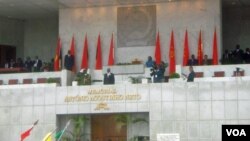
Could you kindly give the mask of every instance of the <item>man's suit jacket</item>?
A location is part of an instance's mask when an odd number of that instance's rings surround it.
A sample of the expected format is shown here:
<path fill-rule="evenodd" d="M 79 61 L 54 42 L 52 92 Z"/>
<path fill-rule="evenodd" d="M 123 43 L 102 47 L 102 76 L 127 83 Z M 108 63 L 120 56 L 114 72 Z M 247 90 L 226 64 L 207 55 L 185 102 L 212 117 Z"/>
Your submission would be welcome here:
<path fill-rule="evenodd" d="M 68 56 L 70 55 L 65 55 L 64 61 L 64 65 L 65 69 L 70 70 L 71 71 L 74 64 L 74 57 L 72 55 Z"/>
<path fill-rule="evenodd" d="M 34 65 L 34 71 L 40 71 L 42 66 L 42 62 L 39 58 L 38 60 L 35 60 L 34 63 L 35 67 Z"/>
<path fill-rule="evenodd" d="M 106 74 L 104 74 L 104 85 L 109 84 L 114 84 L 115 82 L 114 74 L 112 72 L 109 76 L 106 72 Z"/>
<path fill-rule="evenodd" d="M 194 66 L 198 65 L 198 60 L 196 59 L 189 59 L 188 62 L 189 67 L 190 66 Z"/>
<path fill-rule="evenodd" d="M 194 81 L 195 73 L 194 71 L 193 71 L 189 73 L 187 80 L 187 82 L 193 82 Z"/>

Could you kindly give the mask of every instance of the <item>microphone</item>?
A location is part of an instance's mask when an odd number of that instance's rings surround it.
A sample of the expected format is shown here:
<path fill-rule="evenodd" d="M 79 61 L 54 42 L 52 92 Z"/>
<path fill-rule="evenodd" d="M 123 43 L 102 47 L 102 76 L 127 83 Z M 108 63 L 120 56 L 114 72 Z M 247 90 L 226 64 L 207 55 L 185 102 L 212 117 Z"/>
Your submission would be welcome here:
<path fill-rule="evenodd" d="M 243 72 L 245 70 L 239 67 L 236 67 L 236 72 L 235 76 L 241 76 L 245 75 L 240 72 L 241 70 Z"/>
<path fill-rule="evenodd" d="M 240 68 L 236 67 L 236 72 L 239 72 L 240 70 Z"/>
<path fill-rule="evenodd" d="M 239 72 L 241 70 L 245 70 L 239 67 L 236 67 L 236 71 Z"/>

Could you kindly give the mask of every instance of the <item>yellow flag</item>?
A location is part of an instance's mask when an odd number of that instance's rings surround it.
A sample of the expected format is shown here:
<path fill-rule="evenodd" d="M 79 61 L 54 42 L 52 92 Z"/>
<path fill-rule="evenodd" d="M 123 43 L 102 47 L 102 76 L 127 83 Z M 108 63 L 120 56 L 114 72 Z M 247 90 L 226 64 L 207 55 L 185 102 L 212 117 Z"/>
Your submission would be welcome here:
<path fill-rule="evenodd" d="M 42 141 L 52 141 L 52 135 L 51 137 L 52 133 L 53 132 L 49 132 L 43 139 Z"/>

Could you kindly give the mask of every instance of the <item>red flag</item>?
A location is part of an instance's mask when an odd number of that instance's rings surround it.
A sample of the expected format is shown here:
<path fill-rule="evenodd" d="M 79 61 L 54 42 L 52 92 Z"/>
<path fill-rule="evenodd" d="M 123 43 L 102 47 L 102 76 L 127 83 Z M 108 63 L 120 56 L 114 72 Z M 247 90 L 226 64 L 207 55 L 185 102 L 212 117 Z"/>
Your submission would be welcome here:
<path fill-rule="evenodd" d="M 169 57 L 169 74 L 175 73 L 175 51 L 174 38 L 174 34 L 172 29 L 171 38 L 170 44 Z"/>
<path fill-rule="evenodd" d="M 75 63 L 76 65 L 75 58 L 75 42 L 74 35 L 72 38 L 70 51 L 72 56 L 73 56 L 74 60 L 74 64 L 72 68 L 72 72 L 75 72 L 76 74 L 76 67 Z"/>
<path fill-rule="evenodd" d="M 188 65 L 189 55 L 189 48 L 188 37 L 188 33 L 186 29 L 185 35 L 184 44 L 183 59 L 183 66 L 187 66 Z"/>
<path fill-rule="evenodd" d="M 33 127 L 31 127 L 31 128 L 21 134 L 21 141 L 22 141 L 27 137 L 29 136 L 31 131 L 32 131 Z"/>
<path fill-rule="evenodd" d="M 82 60 L 81 69 L 87 69 L 88 67 L 88 44 L 87 35 L 85 35 L 84 47 L 83 51 Z"/>
<path fill-rule="evenodd" d="M 114 45 L 113 36 L 113 32 L 112 35 L 110 46 L 109 56 L 108 65 L 109 66 L 115 65 L 114 64 Z"/>
<path fill-rule="evenodd" d="M 101 70 L 102 68 L 102 57 L 101 42 L 100 35 L 99 33 L 97 44 L 96 59 L 96 70 Z"/>
<path fill-rule="evenodd" d="M 56 53 L 54 60 L 54 71 L 58 71 L 61 70 L 61 64 L 60 66 L 61 58 L 61 41 L 59 36 L 57 44 Z"/>
<path fill-rule="evenodd" d="M 38 121 L 39 120 L 37 120 L 30 129 L 26 130 L 25 132 L 21 133 L 21 141 L 22 141 L 30 135 L 30 133 L 35 125 L 37 125 Z"/>
<path fill-rule="evenodd" d="M 217 38 L 216 27 L 214 33 L 213 46 L 213 60 L 212 64 L 214 65 L 218 65 L 218 53 L 217 42 Z"/>
<path fill-rule="evenodd" d="M 161 52 L 160 41 L 159 30 L 158 32 L 156 40 L 155 51 L 155 60 L 156 64 L 160 64 L 161 62 Z"/>
<path fill-rule="evenodd" d="M 203 61 L 203 49 L 202 38 L 201 31 L 200 29 L 198 44 L 198 50 L 197 54 L 198 64 L 201 65 L 202 65 Z"/>

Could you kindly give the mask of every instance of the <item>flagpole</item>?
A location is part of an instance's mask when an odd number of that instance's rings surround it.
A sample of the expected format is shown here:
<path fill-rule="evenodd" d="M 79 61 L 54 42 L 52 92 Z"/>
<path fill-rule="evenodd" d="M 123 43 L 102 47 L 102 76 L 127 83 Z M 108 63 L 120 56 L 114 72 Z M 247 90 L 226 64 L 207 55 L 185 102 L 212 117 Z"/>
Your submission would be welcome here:
<path fill-rule="evenodd" d="M 58 141 L 60 141 L 65 131 L 70 124 L 71 120 L 69 120 L 65 126 L 65 127 L 62 132 L 61 136 L 59 137 Z"/>
<path fill-rule="evenodd" d="M 37 125 L 39 120 L 38 120 L 34 122 L 31 128 L 22 133 L 21 132 L 21 137 L 20 141 L 22 141 L 27 137 L 29 136 L 31 131 L 33 130 L 34 126 L 36 126 Z"/>
<path fill-rule="evenodd" d="M 56 127 L 55 129 L 51 131 L 51 136 L 57 129 Z M 45 138 L 44 141 L 46 141 L 49 137 L 49 136 Z"/>

